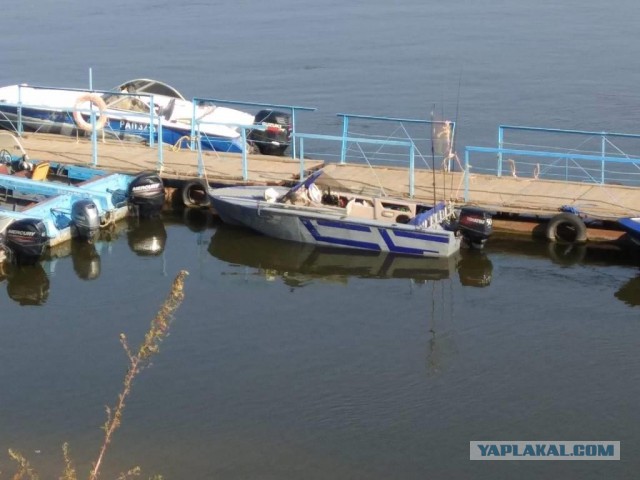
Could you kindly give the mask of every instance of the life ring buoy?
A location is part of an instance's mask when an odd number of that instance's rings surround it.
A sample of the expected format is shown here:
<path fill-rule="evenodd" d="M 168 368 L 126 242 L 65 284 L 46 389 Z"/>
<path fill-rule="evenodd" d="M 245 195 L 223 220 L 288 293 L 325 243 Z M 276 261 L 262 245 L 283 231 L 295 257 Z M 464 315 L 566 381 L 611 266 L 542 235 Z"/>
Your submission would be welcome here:
<path fill-rule="evenodd" d="M 198 180 L 191 180 L 193 181 L 188 181 L 182 186 L 181 190 L 183 205 L 186 207 L 206 207 L 210 206 L 210 201 L 207 187 L 204 181 Z"/>
<path fill-rule="evenodd" d="M 563 212 L 552 217 L 549 221 L 546 228 L 546 237 L 549 241 L 556 242 L 558 241 L 568 243 L 585 243 L 587 240 L 587 231 L 586 226 L 580 217 L 574 214 L 567 213 Z"/>
<path fill-rule="evenodd" d="M 74 107 L 73 117 L 78 127 L 86 131 L 91 132 L 93 131 L 93 126 L 89 123 L 85 121 L 79 109 L 82 104 L 88 101 L 99 109 L 100 114 L 95 123 L 96 131 L 102 130 L 104 127 L 108 119 L 104 112 L 106 109 L 106 104 L 99 94 L 88 93 L 80 96 L 76 101 Z"/>

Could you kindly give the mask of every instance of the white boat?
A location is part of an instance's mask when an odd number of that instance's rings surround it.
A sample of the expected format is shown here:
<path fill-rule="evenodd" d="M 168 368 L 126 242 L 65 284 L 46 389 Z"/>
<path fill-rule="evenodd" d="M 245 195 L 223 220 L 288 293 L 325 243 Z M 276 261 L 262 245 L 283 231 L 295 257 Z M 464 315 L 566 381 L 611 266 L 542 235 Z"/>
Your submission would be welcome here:
<path fill-rule="evenodd" d="M 207 103 L 194 103 L 186 99 L 174 88 L 162 82 L 150 79 L 134 79 L 117 86 L 108 93 L 98 94 L 87 91 L 40 87 L 24 85 L 13 85 L 0 88 L 0 128 L 15 131 L 19 130 L 68 135 L 87 135 L 95 128 L 91 121 L 91 109 L 95 111 L 95 127 L 108 135 L 118 138 L 158 142 L 159 123 L 162 125 L 162 143 L 184 147 L 189 144 L 193 132 L 199 133 L 201 149 L 240 153 L 245 149 L 271 155 L 283 155 L 289 145 L 291 130 L 291 116 L 287 113 L 270 110 L 261 110 L 254 115 L 238 110 Z M 247 130 L 247 145 L 243 144 L 241 126 L 247 127 L 252 125 L 261 125 L 257 130 Z M 154 125 L 153 133 L 149 126 Z"/>
<path fill-rule="evenodd" d="M 213 207 L 224 222 L 250 228 L 265 235 L 279 239 L 324 246 L 347 248 L 429 257 L 449 257 L 459 250 L 463 238 L 472 246 L 481 247 L 491 233 L 491 218 L 488 213 L 478 210 L 463 210 L 457 214 L 451 205 L 443 202 L 430 208 L 410 200 L 381 197 L 370 197 L 342 192 L 321 192 L 314 182 L 322 174 L 320 169 L 290 189 L 279 187 L 262 187 L 244 186 L 209 189 L 209 195 Z"/>

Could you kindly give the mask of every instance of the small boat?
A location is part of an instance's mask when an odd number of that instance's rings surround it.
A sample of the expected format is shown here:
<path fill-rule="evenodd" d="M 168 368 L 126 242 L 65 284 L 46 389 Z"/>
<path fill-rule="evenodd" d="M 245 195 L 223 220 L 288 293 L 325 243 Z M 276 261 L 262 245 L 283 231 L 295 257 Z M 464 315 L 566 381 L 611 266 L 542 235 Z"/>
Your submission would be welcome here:
<path fill-rule="evenodd" d="M 640 217 L 626 217 L 618 219 L 618 223 L 622 228 L 626 232 L 634 244 L 640 245 Z"/>
<path fill-rule="evenodd" d="M 247 227 L 265 235 L 279 239 L 318 245 L 430 257 L 449 257 L 458 251 L 463 239 L 472 247 L 482 247 L 492 232 L 492 219 L 488 213 L 477 209 L 466 209 L 456 212 L 451 205 L 443 202 L 430 208 L 413 201 L 379 196 L 370 197 L 344 192 L 321 191 L 314 183 L 323 172 L 319 170 L 291 188 L 242 186 L 211 189 L 208 191 L 212 206 L 225 223 Z"/>
<path fill-rule="evenodd" d="M 52 247 L 75 237 L 92 241 L 100 229 L 108 227 L 132 212 L 141 216 L 153 216 L 161 210 L 164 200 L 164 186 L 159 176 L 152 172 L 144 172 L 136 176 L 117 174 L 98 176 L 77 185 L 68 185 L 61 183 L 37 180 L 14 175 L 0 174 L 0 243 L 7 257 L 21 263 L 32 263 L 42 256 L 47 247 Z"/>
<path fill-rule="evenodd" d="M 46 88 L 23 85 L 13 85 L 0 88 L 0 128 L 16 131 L 21 120 L 23 130 L 28 131 L 76 136 L 88 136 L 94 127 L 91 122 L 91 111 L 95 106 L 96 118 L 95 126 L 107 135 L 120 139 L 158 142 L 158 125 L 162 125 L 162 143 L 183 147 L 188 145 L 193 131 L 199 131 L 201 149 L 237 153 L 257 151 L 269 155 L 283 155 L 290 143 L 291 125 L 291 114 L 273 110 L 261 110 L 254 115 L 238 110 L 207 103 L 193 104 L 174 88 L 162 82 L 150 79 L 134 79 L 117 86 L 108 93 L 100 94 L 87 91 Z M 243 143 L 239 126 L 261 125 L 259 129 L 247 130 L 247 147 Z M 150 130 L 150 125 L 154 126 L 153 138 Z M 194 119 L 200 126 L 193 125 Z"/>

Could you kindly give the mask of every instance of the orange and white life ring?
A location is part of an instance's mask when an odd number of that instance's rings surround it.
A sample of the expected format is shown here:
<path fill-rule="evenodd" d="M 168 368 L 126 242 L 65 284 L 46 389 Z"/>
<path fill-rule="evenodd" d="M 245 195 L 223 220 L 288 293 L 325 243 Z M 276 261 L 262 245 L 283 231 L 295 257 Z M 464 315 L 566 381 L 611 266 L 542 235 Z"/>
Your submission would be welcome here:
<path fill-rule="evenodd" d="M 89 123 L 85 121 L 79 109 L 82 104 L 88 101 L 99 109 L 100 114 L 95 123 L 96 130 L 100 130 L 103 129 L 108 119 L 104 112 L 106 109 L 106 104 L 99 94 L 88 93 L 80 96 L 76 101 L 74 107 L 73 117 L 78 127 L 89 132 L 93 131 L 93 126 Z"/>

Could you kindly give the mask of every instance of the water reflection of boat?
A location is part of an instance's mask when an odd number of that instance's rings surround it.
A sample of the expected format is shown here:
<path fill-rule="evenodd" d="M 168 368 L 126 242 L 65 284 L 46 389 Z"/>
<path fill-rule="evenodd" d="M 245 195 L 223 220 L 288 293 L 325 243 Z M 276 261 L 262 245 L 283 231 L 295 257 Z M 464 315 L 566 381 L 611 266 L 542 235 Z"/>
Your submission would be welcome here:
<path fill-rule="evenodd" d="M 505 236 L 493 235 L 487 246 L 487 253 L 499 254 L 503 253 L 534 257 L 548 258 L 552 263 L 566 267 L 581 264 L 620 265 L 637 265 L 639 253 L 629 249 L 623 244 L 615 242 L 608 243 L 566 244 L 543 241 L 532 241 L 528 238 L 522 238 L 515 236 Z"/>
<path fill-rule="evenodd" d="M 245 229 L 222 225 L 218 226 L 209 245 L 209 253 L 219 259 L 232 264 L 249 266 L 260 270 L 269 275 L 281 276 L 289 285 L 301 285 L 311 278 L 319 278 L 344 281 L 350 276 L 362 278 L 408 278 L 416 281 L 441 280 L 451 278 L 459 269 L 462 285 L 487 286 L 490 282 L 492 264 L 482 252 L 465 251 L 447 258 L 422 258 L 411 256 L 400 256 L 378 252 L 373 252 L 324 248 L 308 244 L 282 241 L 254 233 Z"/>
<path fill-rule="evenodd" d="M 127 241 L 130 248 L 133 252 L 140 256 L 156 256 L 161 254 L 164 250 L 166 244 L 167 236 L 166 230 L 162 219 L 158 218 L 140 219 L 135 218 L 130 220 L 127 232 Z"/>
<path fill-rule="evenodd" d="M 101 257 L 100 252 L 108 248 L 109 244 L 126 232 L 127 242 L 132 252 L 142 256 L 160 255 L 163 251 L 166 243 L 167 234 L 162 220 L 158 218 L 147 219 L 129 218 L 128 220 L 115 223 L 112 229 L 99 232 L 98 237 L 91 243 L 74 240 L 52 247 L 39 262 L 29 265 L 20 265 L 7 262 L 0 264 L 0 282 L 6 282 L 7 293 L 9 297 L 21 305 L 42 305 L 48 300 L 51 277 L 55 274 L 57 263 L 70 256 L 73 269 L 78 278 L 86 281 L 93 280 L 99 277 L 101 272 Z"/>
<path fill-rule="evenodd" d="M 614 295 L 618 299 L 630 306 L 640 306 L 640 276 L 636 276 L 625 283 Z"/>
<path fill-rule="evenodd" d="M 26 265 L 19 265 L 8 263 L 1 267 L 0 274 L 0 281 L 6 281 L 7 294 L 11 299 L 24 306 L 29 305 L 41 305 L 47 302 L 49 292 L 50 280 L 41 263 Z"/>

